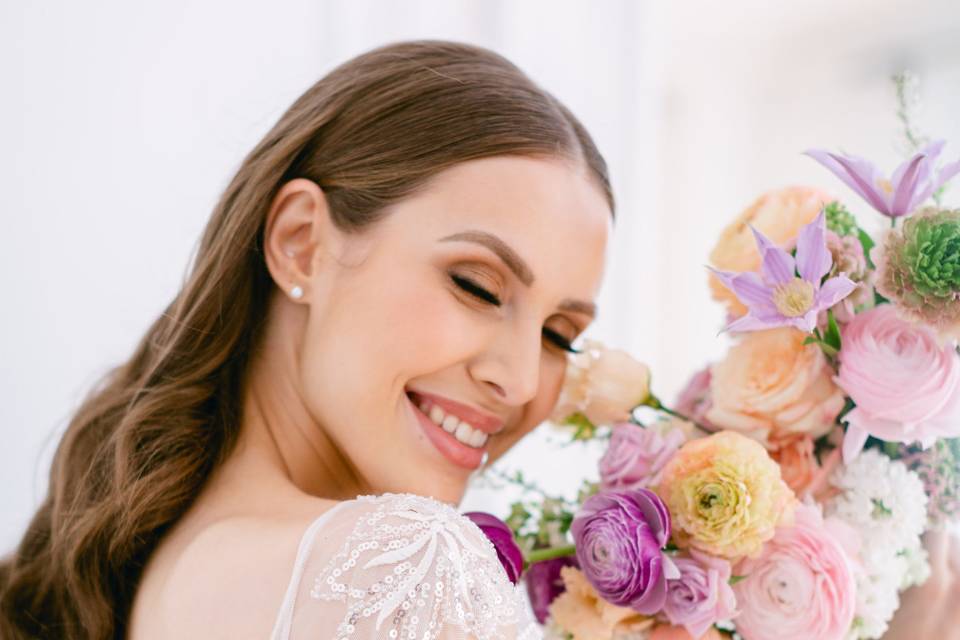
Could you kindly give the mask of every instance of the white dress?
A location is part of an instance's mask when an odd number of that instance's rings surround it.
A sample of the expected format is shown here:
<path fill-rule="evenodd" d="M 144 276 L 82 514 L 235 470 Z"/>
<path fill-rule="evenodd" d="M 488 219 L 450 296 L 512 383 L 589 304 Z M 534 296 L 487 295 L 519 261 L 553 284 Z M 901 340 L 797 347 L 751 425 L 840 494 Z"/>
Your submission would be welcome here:
<path fill-rule="evenodd" d="M 314 521 L 302 536 L 292 576 L 271 636 L 272 640 L 368 639 L 465 640 L 530 640 L 543 638 L 540 627 L 533 618 L 521 587 L 510 583 L 493 546 L 477 526 L 446 503 L 413 494 L 389 494 L 363 496 L 337 504 Z"/>

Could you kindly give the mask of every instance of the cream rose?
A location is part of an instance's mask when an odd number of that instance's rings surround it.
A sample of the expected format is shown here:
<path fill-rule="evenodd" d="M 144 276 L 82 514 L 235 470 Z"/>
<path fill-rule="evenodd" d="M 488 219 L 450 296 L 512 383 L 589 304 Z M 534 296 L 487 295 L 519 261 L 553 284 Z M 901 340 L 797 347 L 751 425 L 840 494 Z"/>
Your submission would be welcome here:
<path fill-rule="evenodd" d="M 646 401 L 650 394 L 650 369 L 624 351 L 607 348 L 599 341 L 587 340 L 581 353 L 570 357 L 561 394 L 551 418 L 554 422 L 561 422 L 572 414 L 580 412 L 595 425 L 603 425 L 628 420 L 632 409 Z"/>
<path fill-rule="evenodd" d="M 792 327 L 746 333 L 739 343 L 730 349 L 725 359 L 712 367 L 711 392 L 713 403 L 705 417 L 714 425 L 749 435 L 771 449 L 777 448 L 779 441 L 801 435 L 816 438 L 829 432 L 844 404 L 844 394 L 832 380 L 832 371 L 821 350 L 814 345 L 803 345 L 806 335 Z"/>

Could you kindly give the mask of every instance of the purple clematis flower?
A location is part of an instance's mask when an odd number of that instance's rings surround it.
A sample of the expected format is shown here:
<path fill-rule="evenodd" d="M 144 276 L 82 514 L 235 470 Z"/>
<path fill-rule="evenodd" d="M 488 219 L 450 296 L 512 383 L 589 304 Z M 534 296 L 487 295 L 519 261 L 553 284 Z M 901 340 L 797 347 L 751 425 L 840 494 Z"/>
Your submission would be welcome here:
<path fill-rule="evenodd" d="M 960 160 L 946 165 L 937 172 L 933 169 L 945 143 L 942 139 L 930 143 L 911 158 L 900 165 L 888 180 L 875 165 L 864 159 L 854 156 L 836 154 L 817 149 L 806 151 L 805 154 L 813 158 L 830 170 L 847 185 L 862 197 L 875 209 L 883 214 L 894 218 L 906 215 L 913 211 L 944 184 L 960 172 Z"/>
<path fill-rule="evenodd" d="M 825 217 L 822 210 L 817 218 L 802 229 L 799 235 L 795 258 L 751 226 L 762 259 L 761 274 L 751 271 L 739 273 L 721 271 L 709 267 L 718 277 L 748 308 L 748 313 L 727 326 L 727 331 L 747 331 L 764 330 L 784 326 L 791 326 L 810 333 L 816 326 L 818 313 L 833 306 L 853 292 L 857 284 L 842 274 L 820 283 L 832 267 L 832 259 L 826 243 Z"/>

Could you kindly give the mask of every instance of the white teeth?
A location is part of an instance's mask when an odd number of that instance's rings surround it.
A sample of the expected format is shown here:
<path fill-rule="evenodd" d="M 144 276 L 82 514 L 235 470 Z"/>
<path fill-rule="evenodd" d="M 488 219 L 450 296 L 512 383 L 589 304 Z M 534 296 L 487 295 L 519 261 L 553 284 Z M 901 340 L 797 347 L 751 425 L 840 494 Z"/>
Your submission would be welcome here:
<path fill-rule="evenodd" d="M 459 441 L 470 446 L 471 437 L 474 432 L 468 424 L 464 423 L 459 423 L 454 434 Z"/>
<path fill-rule="evenodd" d="M 460 423 L 456 416 L 448 415 L 443 418 L 441 425 L 443 429 L 449 433 L 453 433 L 458 431 L 458 427 Z"/>
<path fill-rule="evenodd" d="M 469 445 L 473 447 L 478 448 L 484 445 L 487 438 L 487 434 L 478 430 L 473 432 Z"/>
<path fill-rule="evenodd" d="M 452 435 L 459 441 L 468 446 L 479 448 L 485 444 L 488 438 L 488 434 L 474 428 L 467 423 L 460 421 L 455 415 L 447 415 L 443 409 L 436 405 L 431 405 L 427 400 L 422 400 L 417 404 L 421 411 L 429 416 L 432 422 L 436 424 Z"/>

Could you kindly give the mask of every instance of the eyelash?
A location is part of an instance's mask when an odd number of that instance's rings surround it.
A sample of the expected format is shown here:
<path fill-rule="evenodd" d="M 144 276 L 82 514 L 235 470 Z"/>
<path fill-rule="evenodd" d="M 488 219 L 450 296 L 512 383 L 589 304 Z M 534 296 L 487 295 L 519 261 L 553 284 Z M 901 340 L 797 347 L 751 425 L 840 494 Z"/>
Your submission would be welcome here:
<path fill-rule="evenodd" d="M 456 275 L 451 275 L 452 279 L 457 286 L 466 292 L 486 303 L 499 307 L 502 303 L 498 297 L 469 279 Z M 570 353 L 579 353 L 580 351 L 574 348 L 569 342 L 556 332 L 544 326 L 542 334 L 556 346 L 561 349 Z"/>

